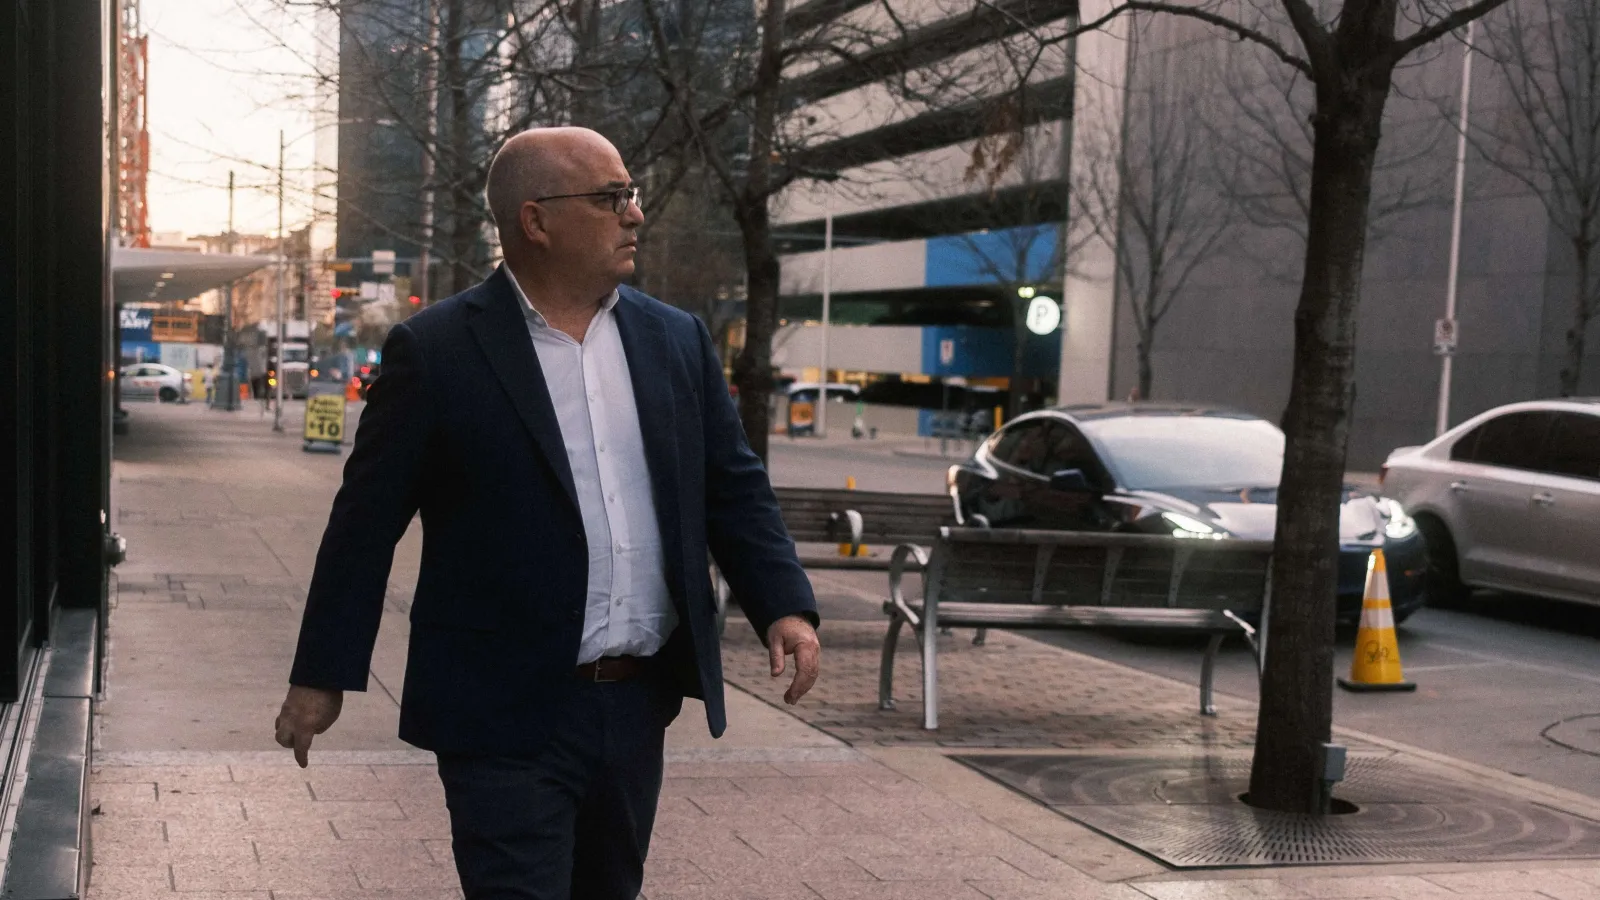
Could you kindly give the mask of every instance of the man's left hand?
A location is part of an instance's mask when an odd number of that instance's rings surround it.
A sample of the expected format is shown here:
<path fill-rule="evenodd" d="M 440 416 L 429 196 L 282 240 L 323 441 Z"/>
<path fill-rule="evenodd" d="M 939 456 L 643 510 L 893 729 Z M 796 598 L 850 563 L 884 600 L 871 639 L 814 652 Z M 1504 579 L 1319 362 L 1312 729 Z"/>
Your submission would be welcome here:
<path fill-rule="evenodd" d="M 790 615 L 775 621 L 769 628 L 767 633 L 772 677 L 777 678 L 785 672 L 785 657 L 792 654 L 795 659 L 795 673 L 791 684 L 783 696 L 787 704 L 795 704 L 814 686 L 820 671 L 820 644 L 815 630 L 807 619 L 799 615 Z"/>

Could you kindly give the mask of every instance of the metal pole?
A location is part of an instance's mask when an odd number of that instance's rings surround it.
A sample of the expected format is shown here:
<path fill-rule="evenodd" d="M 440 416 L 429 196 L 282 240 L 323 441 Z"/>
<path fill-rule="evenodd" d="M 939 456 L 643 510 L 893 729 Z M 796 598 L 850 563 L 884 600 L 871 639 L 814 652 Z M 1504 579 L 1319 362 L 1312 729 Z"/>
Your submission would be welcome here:
<path fill-rule="evenodd" d="M 1464 181 L 1470 106 L 1471 70 L 1473 52 L 1474 24 L 1470 22 L 1467 27 L 1462 67 L 1461 103 L 1460 108 L 1448 274 L 1445 319 L 1453 324 L 1456 317 L 1464 191 Z M 1454 349 L 1442 353 L 1442 364 L 1436 426 L 1436 435 L 1442 434 L 1449 428 L 1449 412 L 1452 383 Z"/>
<path fill-rule="evenodd" d="M 826 437 L 828 368 L 828 358 L 831 317 L 831 258 L 833 242 L 833 221 L 830 198 L 825 215 L 824 271 L 823 275 L 818 404 L 815 419 L 814 433 L 818 437 Z"/>
<path fill-rule="evenodd" d="M 280 146 L 278 200 L 278 226 L 279 238 L 276 301 L 276 325 L 277 343 L 273 370 L 276 383 L 275 392 L 273 431 L 283 432 L 282 410 L 286 377 L 285 366 L 285 304 L 286 246 L 284 221 L 285 167 L 285 146 L 284 133 L 280 130 Z"/>
<path fill-rule="evenodd" d="M 223 372 L 225 388 L 222 408 L 228 411 L 236 410 L 238 385 L 235 380 L 236 368 L 233 328 L 233 282 L 229 281 L 223 287 Z M 230 170 L 228 184 L 228 220 L 225 241 L 226 252 L 231 255 L 234 251 L 234 202 L 235 174 Z M 223 389 L 224 385 L 214 380 L 214 385 L 219 389 Z"/>
<path fill-rule="evenodd" d="M 435 190 L 433 184 L 435 172 L 435 155 L 437 151 L 436 128 L 438 113 L 438 62 L 439 24 L 433 0 L 424 3 L 424 14 L 427 25 L 426 61 L 423 72 L 423 91 L 426 102 L 421 173 L 422 198 L 420 243 L 417 268 L 412 287 L 424 306 L 431 304 L 430 289 L 431 244 L 434 238 L 435 210 Z"/>

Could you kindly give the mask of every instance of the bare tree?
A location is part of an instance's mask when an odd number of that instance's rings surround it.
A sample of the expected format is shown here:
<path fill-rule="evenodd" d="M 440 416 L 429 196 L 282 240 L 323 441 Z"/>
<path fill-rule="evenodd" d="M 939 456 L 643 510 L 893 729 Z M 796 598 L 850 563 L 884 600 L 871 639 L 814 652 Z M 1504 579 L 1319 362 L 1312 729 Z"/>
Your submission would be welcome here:
<path fill-rule="evenodd" d="M 1509 103 L 1495 122 L 1470 131 L 1472 141 L 1491 163 L 1524 184 L 1543 203 L 1552 229 L 1569 243 L 1574 274 L 1565 352 L 1559 383 L 1562 396 L 1572 396 L 1579 390 L 1589 328 L 1600 307 L 1600 259 L 1595 258 L 1600 242 L 1600 8 L 1591 0 L 1553 0 L 1533 8 L 1515 5 L 1483 23 L 1486 49 L 1504 75 Z"/>
<path fill-rule="evenodd" d="M 1190 278 L 1237 225 L 1237 202 L 1224 187 L 1232 166 L 1219 152 L 1214 133 L 1204 122 L 1217 112 L 1208 93 L 1185 79 L 1181 70 L 1193 59 L 1169 50 L 1143 58 L 1138 51 L 1138 29 L 1133 27 L 1124 118 L 1117 122 L 1090 116 L 1093 125 L 1077 129 L 1079 171 L 1073 172 L 1073 190 L 1089 196 L 1077 207 L 1095 233 L 1113 248 L 1120 293 L 1131 310 L 1137 338 L 1137 393 L 1142 400 L 1153 397 L 1154 373 L 1152 356 L 1160 324 L 1183 294 Z"/>
<path fill-rule="evenodd" d="M 1261 46 L 1285 68 L 1280 79 L 1305 79 L 1312 87 L 1306 116 L 1312 131 L 1304 266 L 1295 318 L 1295 349 L 1290 395 L 1282 423 L 1286 436 L 1285 463 L 1278 496 L 1275 548 L 1271 568 L 1274 612 L 1264 671 L 1249 799 L 1254 806 L 1280 811 L 1323 813 L 1328 799 L 1322 776 L 1322 745 L 1331 739 L 1333 653 L 1340 514 L 1352 411 L 1357 319 L 1378 149 L 1396 68 L 1412 54 L 1499 7 L 1508 0 L 1324 0 L 1278 0 L 1283 19 L 1273 20 L 1266 5 L 1248 0 L 1221 0 L 1184 4 L 1154 0 L 1113 0 L 1099 4 L 1070 38 L 1129 12 L 1161 13 L 1204 21 L 1232 38 Z"/>
<path fill-rule="evenodd" d="M 751 447 L 765 459 L 770 428 L 769 397 L 774 386 L 771 352 L 778 316 L 779 265 L 769 202 L 799 181 L 839 178 L 842 172 L 892 157 L 896 139 L 913 149 L 931 127 L 958 140 L 977 138 L 988 132 L 971 130 L 976 116 L 952 123 L 938 114 L 972 102 L 971 74 L 984 64 L 969 52 L 1009 37 L 1038 41 L 1029 30 L 1068 20 L 1070 2 L 1001 0 L 989 7 L 948 3 L 947 17 L 926 23 L 931 6 L 899 0 L 815 0 L 795 7 L 783 0 L 770 0 L 759 7 L 759 21 L 739 33 L 728 30 L 730 0 L 675 4 L 660 0 L 641 0 L 666 109 L 655 131 L 656 145 L 688 151 L 714 178 L 741 235 L 746 283 L 745 341 L 732 369 L 742 418 Z M 873 99 L 904 113 L 884 138 L 862 142 L 817 108 L 818 102 L 869 85 L 879 92 Z"/>

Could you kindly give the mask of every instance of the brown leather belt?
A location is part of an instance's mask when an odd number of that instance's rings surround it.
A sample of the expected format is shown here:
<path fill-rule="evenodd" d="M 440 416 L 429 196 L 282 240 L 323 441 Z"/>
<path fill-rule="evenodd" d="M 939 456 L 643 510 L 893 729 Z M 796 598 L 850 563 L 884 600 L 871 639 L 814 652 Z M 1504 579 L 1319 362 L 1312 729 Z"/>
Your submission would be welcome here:
<path fill-rule="evenodd" d="M 603 683 L 629 680 L 646 672 L 653 661 L 651 657 L 625 656 L 612 656 L 576 666 L 576 674 L 582 680 Z"/>

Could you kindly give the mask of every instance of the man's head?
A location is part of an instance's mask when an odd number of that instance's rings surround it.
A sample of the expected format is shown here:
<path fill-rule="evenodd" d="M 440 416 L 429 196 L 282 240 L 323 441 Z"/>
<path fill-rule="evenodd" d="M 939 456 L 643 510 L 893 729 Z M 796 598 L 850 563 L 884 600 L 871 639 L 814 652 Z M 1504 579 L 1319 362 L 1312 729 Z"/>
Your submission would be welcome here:
<path fill-rule="evenodd" d="M 507 261 L 514 266 L 525 264 L 539 267 L 558 278 L 578 282 L 583 289 L 609 290 L 633 273 L 637 229 L 644 217 L 636 203 L 616 195 L 633 184 L 616 148 L 600 134 L 588 129 L 564 127 L 532 129 L 514 136 L 501 147 L 490 166 L 486 194 Z"/>

